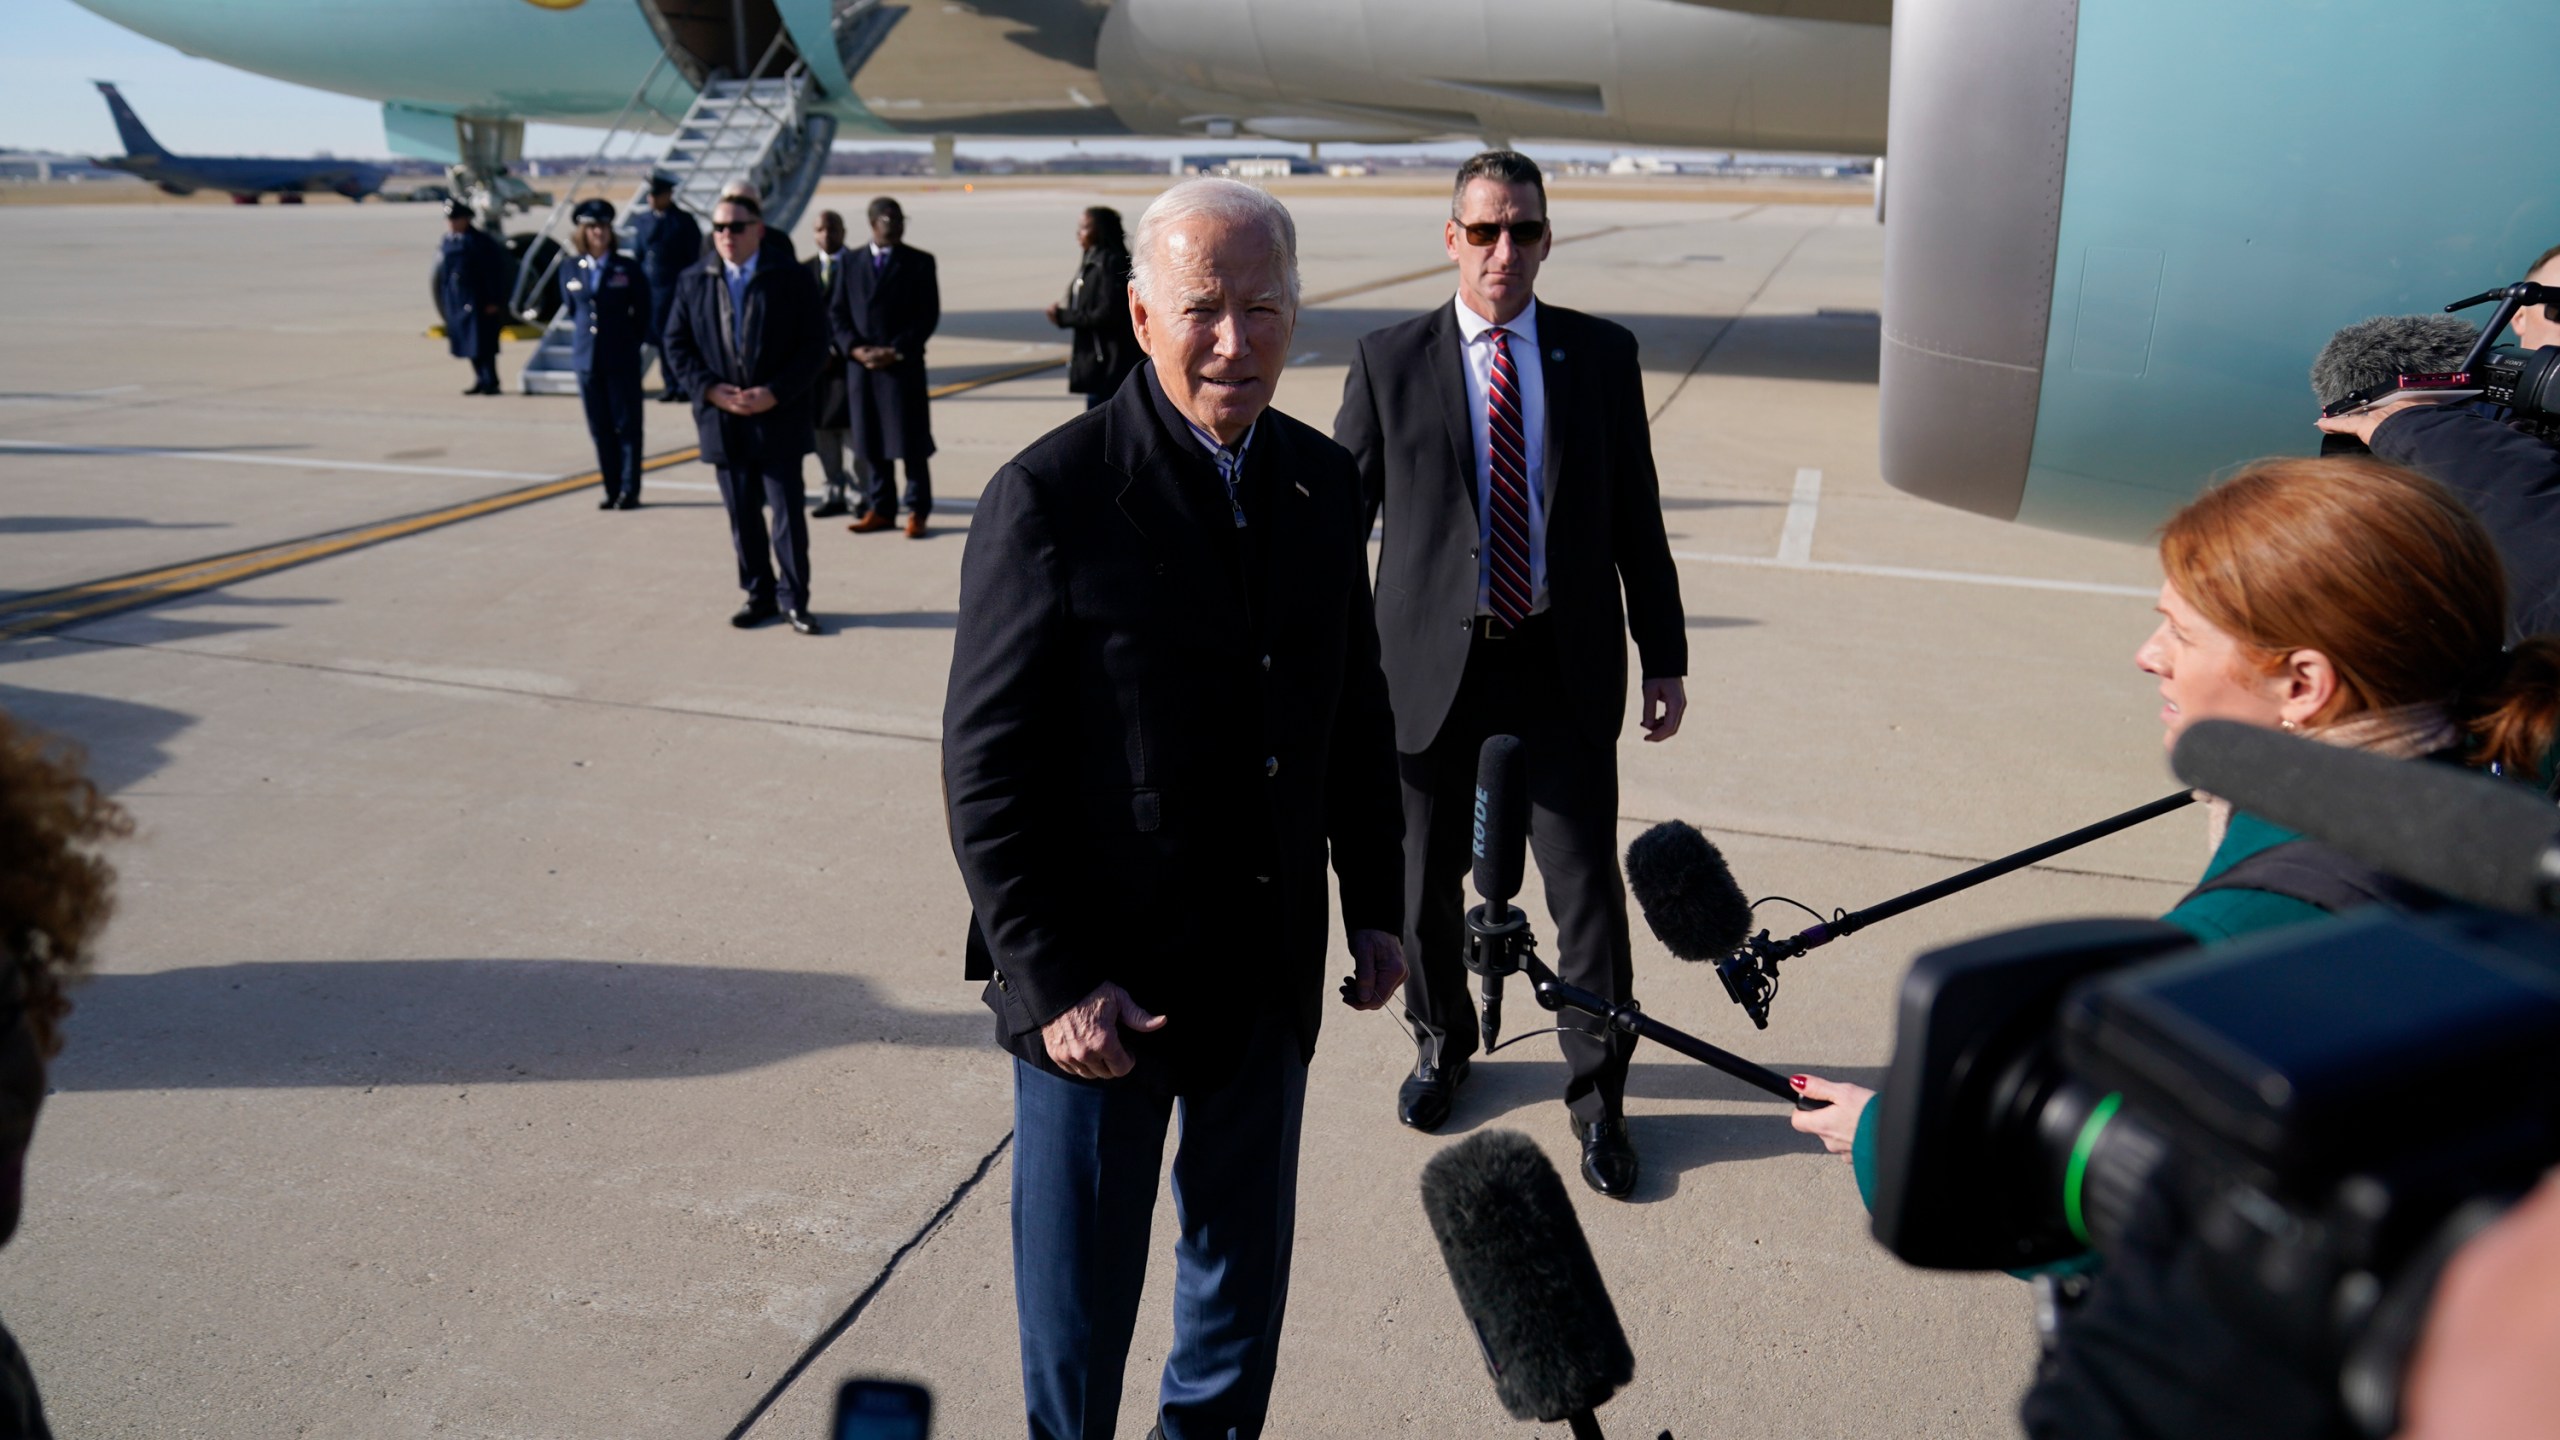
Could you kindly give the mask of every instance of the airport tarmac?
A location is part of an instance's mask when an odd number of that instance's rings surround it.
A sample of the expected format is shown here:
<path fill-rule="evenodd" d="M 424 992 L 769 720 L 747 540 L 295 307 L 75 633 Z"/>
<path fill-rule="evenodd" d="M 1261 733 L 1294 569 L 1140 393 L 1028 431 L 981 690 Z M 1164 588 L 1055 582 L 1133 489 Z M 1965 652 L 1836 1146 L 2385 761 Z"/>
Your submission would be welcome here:
<path fill-rule="evenodd" d="M 1039 312 L 1072 275 L 1078 190 L 1018 185 L 912 195 L 910 239 L 940 255 L 946 313 L 934 360 L 941 511 L 925 541 L 812 527 L 818 638 L 729 628 L 734 573 L 708 470 L 686 461 L 653 472 L 640 512 L 597 514 L 589 490 L 449 520 L 458 506 L 593 466 L 574 400 L 460 397 L 468 368 L 422 335 L 438 220 L 423 207 L 7 207 L 0 313 L 0 634 L 86 581 L 180 569 L 208 584 L 0 640 L 0 709 L 77 740 L 141 829 L 119 852 L 122 906 L 73 1019 L 29 1167 L 25 1225 L 0 1258 L 0 1303 L 64 1436 L 816 1437 L 839 1378 L 892 1375 L 931 1385 L 945 1438 L 1020 1434 L 1007 1234 L 1010 1068 L 959 965 L 966 904 L 943 841 L 935 745 L 969 499 L 1005 457 L 1079 409 L 1056 370 L 974 385 L 1063 353 Z M 1541 293 L 1636 330 L 1693 647 L 1689 720 L 1670 744 L 1623 743 L 1622 836 L 1677 815 L 1708 831 L 1750 891 L 1850 909 L 2169 792 L 2150 682 L 2131 667 L 2158 575 L 2147 550 L 2008 527 L 1890 491 L 1874 457 L 1881 234 L 1865 207 L 1567 197 Z M 1913 1272 L 1871 1242 L 1850 1175 L 1756 1091 L 1647 1047 L 1629 1085 L 1646 1180 L 1632 1204 L 1570 1189 L 1638 1361 L 1602 1422 L 1620 1434 L 1779 1437 L 2008 1434 L 2033 1353 L 2027 1288 L 2006 1277 Z M 1534 1038 L 1479 1065 L 1444 1136 L 1401 1130 L 1391 1105 L 1412 1050 L 1391 1018 L 1333 1010 L 1310 1080 L 1294 1289 L 1272 1436 L 1562 1434 L 1502 1414 L 1415 1199 L 1420 1166 L 1454 1136 L 1519 1127 L 1573 1174 L 1553 1044 Z M 1915 950 L 2024 921 L 2165 910 L 2202 868 L 2202 818 L 2186 812 L 1791 961 L 1766 1032 L 1637 928 L 1639 992 L 1649 1013 L 1778 1068 L 1873 1082 L 1889 1052 L 1893 986 Z M 1308 297 L 1280 407 L 1326 425 L 1357 334 L 1448 299 L 1436 198 L 1337 187 L 1295 195 Z M 1171 1205 L 1164 1204 L 1119 1434 L 1142 1435 L 1169 1333 Z M 421 515 L 435 520 L 299 564 L 196 567 L 205 558 Z M 682 410 L 649 406 L 651 452 L 692 445 Z"/>

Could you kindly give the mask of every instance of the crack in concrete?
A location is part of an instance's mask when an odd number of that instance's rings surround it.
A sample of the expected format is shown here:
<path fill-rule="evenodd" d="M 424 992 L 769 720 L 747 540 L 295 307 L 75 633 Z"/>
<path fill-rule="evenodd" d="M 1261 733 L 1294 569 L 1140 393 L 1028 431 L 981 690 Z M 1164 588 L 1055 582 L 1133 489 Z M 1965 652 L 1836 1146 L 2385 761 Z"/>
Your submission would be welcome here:
<path fill-rule="evenodd" d="M 1009 1147 L 1014 1134 L 1009 1130 L 923 1225 L 889 1257 L 882 1269 L 827 1329 L 818 1334 L 722 1440 L 741 1440 L 835 1341 L 848 1331 L 910 1256 L 933 1237 L 978 1186 Z"/>

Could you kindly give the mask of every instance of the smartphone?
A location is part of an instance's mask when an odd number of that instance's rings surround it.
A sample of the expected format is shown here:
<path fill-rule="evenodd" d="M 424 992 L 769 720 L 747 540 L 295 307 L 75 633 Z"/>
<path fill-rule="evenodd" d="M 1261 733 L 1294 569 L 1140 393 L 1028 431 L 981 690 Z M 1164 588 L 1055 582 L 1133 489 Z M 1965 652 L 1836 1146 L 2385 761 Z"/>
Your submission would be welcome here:
<path fill-rule="evenodd" d="M 859 1378 L 846 1381 L 838 1391 L 832 1440 L 929 1440 L 931 1412 L 930 1393 L 922 1386 L 901 1382 Z"/>

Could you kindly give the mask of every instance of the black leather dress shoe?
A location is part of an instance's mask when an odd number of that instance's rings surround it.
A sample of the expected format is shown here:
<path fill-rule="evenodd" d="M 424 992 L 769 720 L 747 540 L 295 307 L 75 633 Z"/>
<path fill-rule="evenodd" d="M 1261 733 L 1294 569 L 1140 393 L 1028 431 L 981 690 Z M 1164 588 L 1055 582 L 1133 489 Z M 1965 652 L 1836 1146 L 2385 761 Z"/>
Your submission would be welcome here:
<path fill-rule="evenodd" d="M 1426 1132 L 1436 1131 L 1450 1116 L 1456 1090 L 1470 1074 L 1470 1061 L 1461 1058 L 1446 1066 L 1436 1065 L 1427 1059 L 1418 1061 L 1413 1071 L 1400 1085 L 1398 1096 L 1398 1118 L 1405 1126 Z"/>
<path fill-rule="evenodd" d="M 824 634 L 823 628 L 814 616 L 804 609 L 790 609 L 783 612 L 786 619 L 792 629 L 802 635 L 814 636 Z"/>
<path fill-rule="evenodd" d="M 627 511 L 641 508 L 641 502 L 637 493 L 625 493 L 618 498 L 615 508 Z"/>
<path fill-rule="evenodd" d="M 599 502 L 597 508 L 603 511 L 616 510 L 620 505 L 620 497 L 609 494 Z"/>
<path fill-rule="evenodd" d="M 750 600 L 734 613 L 730 622 L 733 626 L 743 629 L 756 627 L 780 615 L 780 609 L 771 601 Z"/>
<path fill-rule="evenodd" d="M 1572 1127 L 1581 1147 L 1580 1175 L 1592 1189 L 1605 1197 L 1624 1199 L 1631 1195 L 1640 1177 L 1640 1162 L 1622 1117 L 1587 1123 L 1576 1118 Z"/>

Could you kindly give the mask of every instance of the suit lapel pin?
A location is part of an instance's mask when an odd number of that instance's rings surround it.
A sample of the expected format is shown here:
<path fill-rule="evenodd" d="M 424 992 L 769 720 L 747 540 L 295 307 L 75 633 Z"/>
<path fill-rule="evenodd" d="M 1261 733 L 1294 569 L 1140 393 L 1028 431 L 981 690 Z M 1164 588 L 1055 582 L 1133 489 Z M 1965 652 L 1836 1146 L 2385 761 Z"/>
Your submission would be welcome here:
<path fill-rule="evenodd" d="M 1293 481 L 1293 487 L 1303 496 L 1312 498 L 1311 491 L 1301 482 Z"/>

